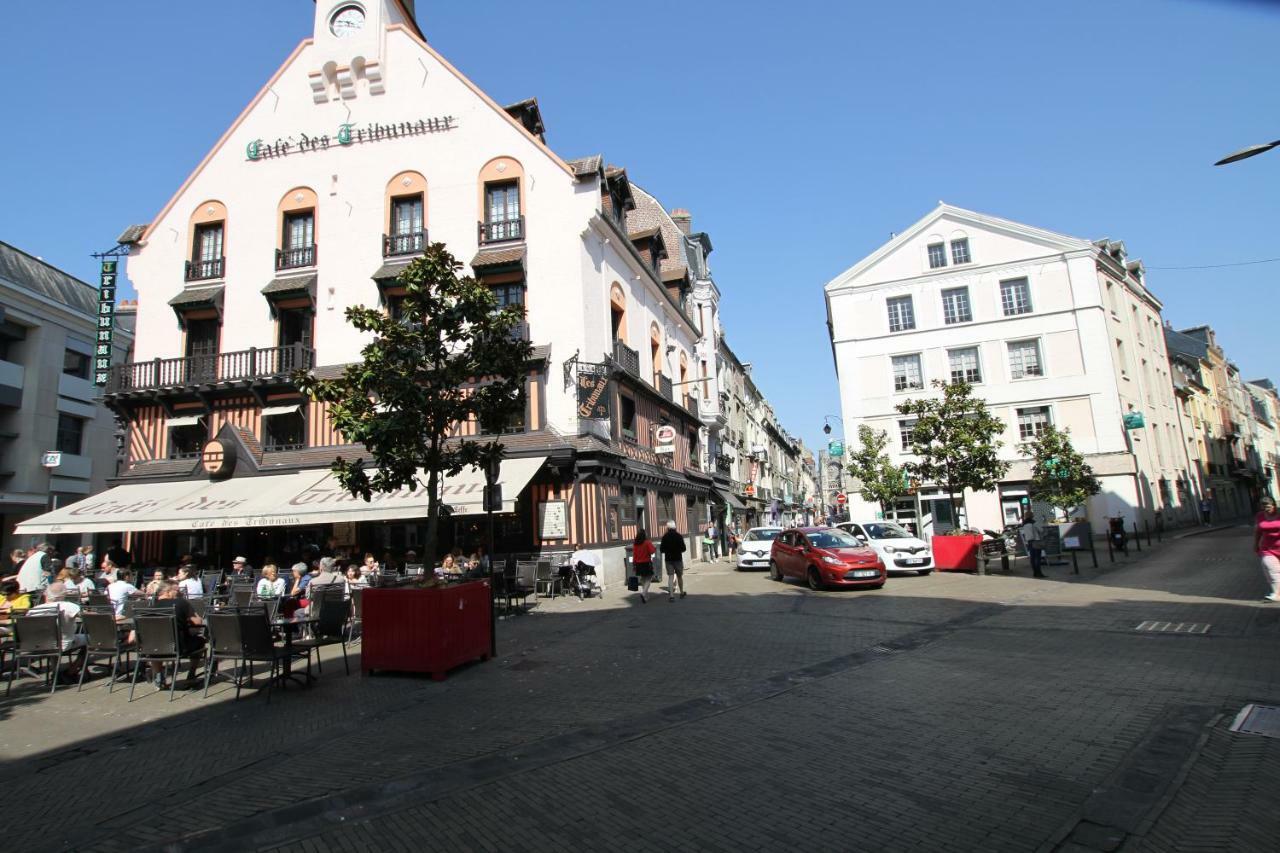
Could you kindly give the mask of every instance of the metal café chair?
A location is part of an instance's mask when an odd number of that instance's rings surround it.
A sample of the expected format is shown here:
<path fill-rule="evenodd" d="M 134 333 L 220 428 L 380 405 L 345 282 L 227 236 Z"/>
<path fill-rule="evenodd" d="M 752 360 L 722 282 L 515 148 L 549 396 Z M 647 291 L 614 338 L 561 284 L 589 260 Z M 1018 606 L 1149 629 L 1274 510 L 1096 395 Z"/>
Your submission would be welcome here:
<path fill-rule="evenodd" d="M 558 571 L 553 570 L 552 562 L 548 560 L 539 560 L 537 566 L 537 574 L 536 583 L 539 590 L 543 590 L 551 598 L 555 597 L 561 581 Z"/>
<path fill-rule="evenodd" d="M 109 607 L 104 610 L 81 609 L 81 618 L 87 639 L 86 654 L 81 671 L 77 691 L 82 690 L 89 666 L 95 660 L 111 660 L 111 671 L 108 686 L 109 694 L 113 691 L 122 656 L 124 660 L 124 672 L 129 672 L 130 656 L 136 649 L 136 645 L 125 641 L 114 618 L 114 613 Z"/>
<path fill-rule="evenodd" d="M 162 664 L 173 663 L 169 701 L 173 701 L 175 692 L 179 667 L 183 660 L 195 660 L 194 653 L 183 653 L 179 642 L 177 618 L 171 610 L 167 612 L 155 610 L 135 610 L 134 628 L 137 639 L 137 655 L 130 689 L 129 702 L 133 700 L 134 689 L 143 663 L 158 662 Z"/>
<path fill-rule="evenodd" d="M 510 601 L 519 598 L 527 611 L 528 597 L 536 592 L 539 567 L 538 561 L 530 560 L 517 562 L 514 582 L 508 587 L 507 591 Z"/>
<path fill-rule="evenodd" d="M 218 662 L 226 660 L 235 661 L 236 667 L 233 679 L 237 685 L 237 699 L 240 679 L 240 670 L 243 658 L 243 651 L 240 630 L 240 611 L 226 609 L 208 613 L 205 621 L 209 632 L 203 696 L 207 697 L 212 676 L 217 667 Z"/>
<path fill-rule="evenodd" d="M 349 602 L 339 596 L 328 595 L 321 599 L 317 617 L 318 621 L 314 627 L 311 638 L 293 641 L 293 649 L 315 650 L 318 670 L 323 673 L 320 651 L 321 647 L 328 645 L 341 644 L 346 672 L 350 674 L 347 652 L 347 641 L 346 630 L 350 606 Z"/>
<path fill-rule="evenodd" d="M 59 614 L 15 616 L 13 620 L 14 632 L 13 665 L 6 691 L 6 698 L 25 661 L 54 659 L 54 667 L 45 675 L 51 684 L 51 693 L 56 692 L 57 682 L 61 669 L 63 657 L 69 657 L 78 653 L 79 647 L 62 648 L 61 620 Z"/>
<path fill-rule="evenodd" d="M 270 622 L 265 613 L 245 612 L 236 613 L 239 624 L 242 660 L 249 667 L 247 681 L 252 688 L 253 666 L 254 662 L 264 662 L 269 664 L 267 691 L 267 700 L 269 704 L 274 684 L 282 673 L 285 661 L 292 656 L 301 657 L 297 653 L 297 643 L 293 649 L 276 646 L 272 636 Z M 241 680 L 237 679 L 236 699 L 238 699 L 242 684 Z M 310 656 L 309 649 L 307 653 L 309 676 Z"/>

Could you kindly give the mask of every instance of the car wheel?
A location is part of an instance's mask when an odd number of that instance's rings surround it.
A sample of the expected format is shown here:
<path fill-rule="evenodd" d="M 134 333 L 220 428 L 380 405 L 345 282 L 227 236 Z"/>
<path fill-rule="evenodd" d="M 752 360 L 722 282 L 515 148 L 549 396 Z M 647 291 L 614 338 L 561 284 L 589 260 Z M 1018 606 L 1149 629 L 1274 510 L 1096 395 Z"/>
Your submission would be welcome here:
<path fill-rule="evenodd" d="M 917 572 L 917 576 L 927 576 L 932 573 L 933 569 L 924 569 L 926 570 L 921 570 Z"/>
<path fill-rule="evenodd" d="M 807 574 L 808 585 L 811 590 L 820 591 L 824 588 L 819 572 L 816 568 L 810 567 Z"/>
<path fill-rule="evenodd" d="M 785 580 L 785 579 L 776 561 L 771 560 L 769 569 L 771 578 L 775 581 L 781 582 Z"/>

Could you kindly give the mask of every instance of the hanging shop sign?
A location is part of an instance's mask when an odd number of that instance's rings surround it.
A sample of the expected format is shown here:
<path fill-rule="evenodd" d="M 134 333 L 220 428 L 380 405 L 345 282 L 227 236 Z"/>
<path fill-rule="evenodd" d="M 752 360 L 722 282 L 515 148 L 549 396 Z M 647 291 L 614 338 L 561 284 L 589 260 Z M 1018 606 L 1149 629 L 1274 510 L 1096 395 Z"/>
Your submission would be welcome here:
<path fill-rule="evenodd" d="M 213 481 L 229 478 L 234 472 L 236 464 L 236 457 L 235 448 L 217 439 L 207 441 L 202 450 L 201 457 L 203 468 Z"/>
<path fill-rule="evenodd" d="M 655 443 L 654 452 L 658 454 L 670 455 L 674 455 L 675 449 L 676 431 L 674 427 L 668 424 L 657 426 L 654 433 Z"/>
<path fill-rule="evenodd" d="M 45 451 L 41 457 L 41 466 L 48 468 L 55 468 L 60 466 L 61 462 L 61 452 L 57 451 Z"/>
<path fill-rule="evenodd" d="M 269 142 L 260 138 L 252 140 L 246 145 L 245 154 L 249 161 L 283 158 L 293 154 L 300 154 L 326 150 L 332 147 L 348 147 L 352 145 L 449 131 L 457 127 L 457 119 L 451 115 L 388 124 L 372 123 L 361 125 L 346 123 L 339 125 L 335 135 L 323 134 L 313 136 L 303 133 L 296 136 L 281 137 Z"/>
<path fill-rule="evenodd" d="M 580 419 L 597 420 L 609 420 L 612 414 L 611 399 L 609 394 L 610 370 L 608 364 L 580 362 L 577 365 L 577 383 L 578 415 Z"/>
<path fill-rule="evenodd" d="M 838 458 L 844 456 L 844 444 L 842 440 L 830 440 L 828 447 L 828 454 L 829 456 Z"/>
<path fill-rule="evenodd" d="M 110 372 L 115 314 L 115 302 L 118 272 L 118 259 L 101 260 L 100 275 L 99 304 L 94 357 L 94 381 L 97 386 L 105 386 L 108 382 Z"/>
<path fill-rule="evenodd" d="M 1129 412 L 1124 414 L 1123 419 L 1124 426 L 1126 430 L 1140 429 L 1145 427 L 1145 419 L 1142 412 Z"/>

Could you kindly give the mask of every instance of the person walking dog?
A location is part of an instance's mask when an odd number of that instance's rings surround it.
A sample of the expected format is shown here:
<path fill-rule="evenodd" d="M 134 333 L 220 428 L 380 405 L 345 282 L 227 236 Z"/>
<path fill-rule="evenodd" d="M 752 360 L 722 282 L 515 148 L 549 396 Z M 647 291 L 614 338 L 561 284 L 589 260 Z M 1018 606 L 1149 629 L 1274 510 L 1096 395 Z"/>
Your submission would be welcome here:
<path fill-rule="evenodd" d="M 638 528 L 633 544 L 633 550 L 632 555 L 635 574 L 639 582 L 639 590 L 641 603 L 647 603 L 647 595 L 654 576 L 653 558 L 657 550 L 653 544 L 648 538 L 646 532 L 643 528 Z"/>
<path fill-rule="evenodd" d="M 1254 550 L 1260 559 L 1262 568 L 1270 589 L 1268 594 L 1264 596 L 1264 601 L 1275 602 L 1280 601 L 1280 515 L 1277 511 L 1275 500 L 1269 497 L 1263 497 L 1260 502 L 1260 510 L 1255 520 Z"/>
<path fill-rule="evenodd" d="M 674 601 L 677 580 L 680 588 L 680 598 L 686 597 L 686 591 L 683 579 L 683 556 L 686 550 L 685 538 L 677 531 L 675 520 L 667 521 L 667 529 L 661 540 L 660 547 L 668 575 L 669 587 L 669 600 Z"/>

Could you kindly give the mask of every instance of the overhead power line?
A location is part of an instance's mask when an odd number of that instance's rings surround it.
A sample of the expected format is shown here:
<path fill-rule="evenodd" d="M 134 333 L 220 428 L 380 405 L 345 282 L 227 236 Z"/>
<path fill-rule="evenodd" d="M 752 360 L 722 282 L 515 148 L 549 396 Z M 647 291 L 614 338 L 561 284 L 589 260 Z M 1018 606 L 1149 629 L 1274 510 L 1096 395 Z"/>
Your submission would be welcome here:
<path fill-rule="evenodd" d="M 1147 269 L 1152 270 L 1197 270 L 1256 265 L 1280 262 L 1280 258 L 1272 258 L 1268 259 L 1264 259 L 1240 262 L 1216 264 L 1181 266 L 1148 266 Z"/>

